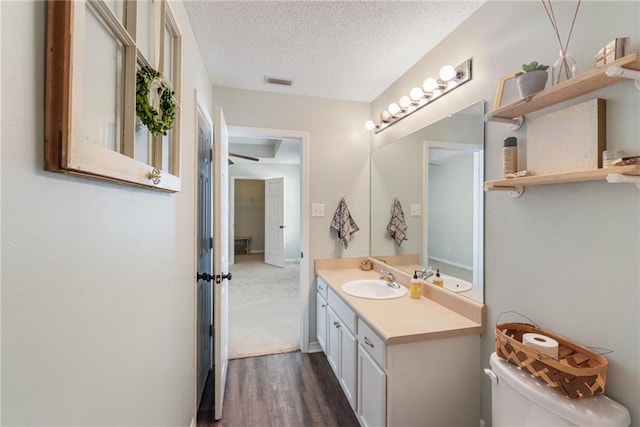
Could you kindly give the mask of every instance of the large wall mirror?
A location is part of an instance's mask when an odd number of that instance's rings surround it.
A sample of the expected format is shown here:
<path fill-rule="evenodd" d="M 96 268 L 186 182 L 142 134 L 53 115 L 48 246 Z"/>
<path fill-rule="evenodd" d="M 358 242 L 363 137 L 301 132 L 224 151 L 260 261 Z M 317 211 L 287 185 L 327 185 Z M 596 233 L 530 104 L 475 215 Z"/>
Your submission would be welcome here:
<path fill-rule="evenodd" d="M 414 269 L 431 267 L 435 272 L 438 268 L 445 281 L 445 288 L 479 302 L 483 302 L 483 222 L 484 138 L 484 101 L 479 101 L 438 121 L 387 145 L 371 148 L 371 255 L 389 264 L 412 273 Z M 395 198 L 400 202 L 406 225 L 406 240 L 394 239 L 387 229 L 392 213 L 392 205 Z"/>

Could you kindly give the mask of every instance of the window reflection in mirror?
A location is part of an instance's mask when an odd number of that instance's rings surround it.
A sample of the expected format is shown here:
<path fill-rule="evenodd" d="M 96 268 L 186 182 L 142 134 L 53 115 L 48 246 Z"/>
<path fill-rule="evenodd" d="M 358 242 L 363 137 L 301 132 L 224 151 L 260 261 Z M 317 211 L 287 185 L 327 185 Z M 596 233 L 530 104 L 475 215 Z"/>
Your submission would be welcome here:
<path fill-rule="evenodd" d="M 472 283 L 472 288 L 459 294 L 483 303 L 483 269 L 482 238 L 483 234 L 484 110 L 484 101 L 480 101 L 441 120 L 383 147 L 371 149 L 371 255 L 412 274 L 414 269 L 430 267 L 434 270 L 439 268 L 443 275 Z M 391 216 L 391 203 L 396 196 L 401 203 L 407 228 L 407 239 L 398 246 L 386 229 Z"/>

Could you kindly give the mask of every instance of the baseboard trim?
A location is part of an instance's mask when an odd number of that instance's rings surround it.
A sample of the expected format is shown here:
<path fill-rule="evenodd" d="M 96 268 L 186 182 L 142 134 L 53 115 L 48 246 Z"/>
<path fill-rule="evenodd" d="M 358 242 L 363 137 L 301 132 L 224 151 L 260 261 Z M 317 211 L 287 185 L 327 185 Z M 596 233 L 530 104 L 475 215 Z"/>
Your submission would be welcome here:
<path fill-rule="evenodd" d="M 309 342 L 309 346 L 308 353 L 312 353 L 321 352 L 323 351 L 320 345 L 317 341 L 315 341 L 310 343 Z"/>

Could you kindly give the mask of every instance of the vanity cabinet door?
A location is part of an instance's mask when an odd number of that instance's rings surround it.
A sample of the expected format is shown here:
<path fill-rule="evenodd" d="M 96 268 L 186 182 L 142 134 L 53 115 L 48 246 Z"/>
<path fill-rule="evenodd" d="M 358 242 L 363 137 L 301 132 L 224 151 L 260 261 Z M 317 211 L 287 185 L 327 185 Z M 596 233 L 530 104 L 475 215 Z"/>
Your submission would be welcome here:
<path fill-rule="evenodd" d="M 340 338 L 341 340 L 340 331 L 341 325 L 338 317 L 331 307 L 328 307 L 327 314 L 327 349 L 326 353 L 329 364 L 338 378 L 340 377 Z"/>
<path fill-rule="evenodd" d="M 386 425 L 386 374 L 369 354 L 363 346 L 359 343 L 358 347 L 357 378 L 357 394 L 358 398 L 357 413 L 360 422 L 363 427 L 381 427 Z"/>
<path fill-rule="evenodd" d="M 339 379 L 346 396 L 354 409 L 356 408 L 357 383 L 356 384 L 357 372 L 357 347 L 358 345 L 356 336 L 347 328 L 343 326 L 339 329 L 341 334 L 340 341 L 341 345 L 340 352 L 340 372 Z"/>
<path fill-rule="evenodd" d="M 352 407 L 356 409 L 357 381 L 357 338 L 346 326 L 340 319 L 333 309 L 329 305 L 327 313 L 328 318 L 327 329 L 327 359 Z"/>
<path fill-rule="evenodd" d="M 325 299 L 318 291 L 317 296 L 317 321 L 316 325 L 317 333 L 317 339 L 319 344 L 323 351 L 327 354 L 327 318 L 328 306 Z"/>

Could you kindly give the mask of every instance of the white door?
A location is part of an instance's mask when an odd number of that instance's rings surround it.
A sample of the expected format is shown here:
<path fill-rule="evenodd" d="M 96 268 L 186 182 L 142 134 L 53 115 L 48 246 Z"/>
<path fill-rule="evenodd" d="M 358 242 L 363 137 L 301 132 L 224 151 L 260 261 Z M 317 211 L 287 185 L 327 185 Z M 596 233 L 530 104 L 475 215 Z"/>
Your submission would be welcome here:
<path fill-rule="evenodd" d="M 212 283 L 210 279 L 213 272 L 212 267 L 212 226 L 213 222 L 212 215 L 212 154 L 213 130 L 211 120 L 207 114 L 198 103 L 197 114 L 198 162 L 198 200 L 197 223 L 198 241 L 197 245 L 198 255 L 197 278 L 197 388 L 199 405 L 211 366 L 212 340 Z"/>
<path fill-rule="evenodd" d="M 284 233 L 285 229 L 284 218 L 284 177 L 265 179 L 265 263 L 281 267 L 285 267 L 284 250 Z"/>
<path fill-rule="evenodd" d="M 229 237 L 229 210 L 228 195 L 229 191 L 228 174 L 228 131 L 222 110 L 218 108 L 216 112 L 214 150 L 214 258 L 214 332 L 214 370 L 215 380 L 214 415 L 216 420 L 221 419 L 227 371 L 228 359 L 228 281 L 232 279 L 228 269 Z"/>

